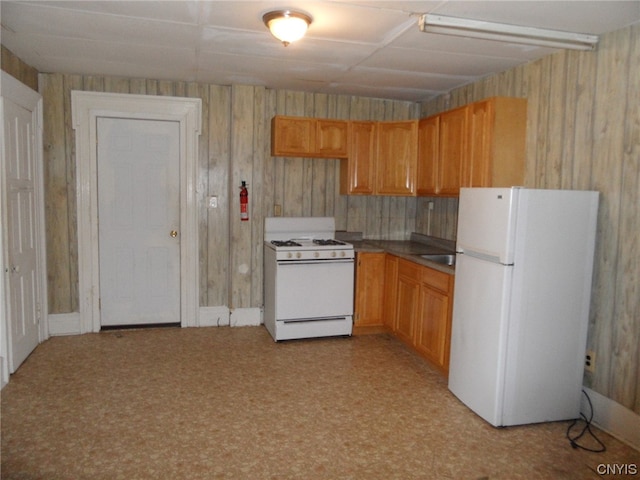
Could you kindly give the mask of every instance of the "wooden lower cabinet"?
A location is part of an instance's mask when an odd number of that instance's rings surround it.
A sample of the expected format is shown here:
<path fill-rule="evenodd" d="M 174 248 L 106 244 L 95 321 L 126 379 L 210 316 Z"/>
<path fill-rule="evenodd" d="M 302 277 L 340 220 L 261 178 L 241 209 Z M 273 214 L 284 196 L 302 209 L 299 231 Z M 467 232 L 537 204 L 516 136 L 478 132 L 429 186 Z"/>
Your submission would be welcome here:
<path fill-rule="evenodd" d="M 397 259 L 397 278 L 395 282 L 387 282 L 385 302 L 394 297 L 387 293 L 391 290 L 395 291 L 395 311 L 393 317 L 394 328 L 392 330 L 395 336 L 414 349 L 438 369 L 446 375 L 449 367 L 449 360 L 454 276 L 404 259 Z M 391 264 L 387 263 L 387 279 L 391 278 L 389 274 Z M 384 311 L 388 311 L 386 302 Z"/>
<path fill-rule="evenodd" d="M 394 332 L 396 328 L 397 291 L 399 257 L 389 254 L 385 254 L 384 290 L 383 301 L 383 324 L 389 331 Z"/>
<path fill-rule="evenodd" d="M 451 327 L 453 276 L 423 266 L 423 273 L 421 282 L 417 320 L 414 330 L 413 343 L 417 351 L 430 361 L 434 365 L 446 374 L 449 367 L 449 359 Z"/>
<path fill-rule="evenodd" d="M 390 254 L 380 253 L 358 252 L 356 258 L 356 281 L 354 311 L 354 334 L 388 331 L 415 350 L 444 374 L 448 374 L 450 345 L 454 276 Z"/>
<path fill-rule="evenodd" d="M 412 343 L 414 332 L 415 320 L 418 314 L 420 286 L 420 265 L 401 259 L 400 258 L 398 268 L 397 295 L 396 326 L 395 334 L 399 338 L 408 343 Z"/>
<path fill-rule="evenodd" d="M 354 327 L 382 327 L 383 323 L 383 313 L 385 260 L 386 254 L 381 252 L 357 252 L 356 257 L 355 288 L 354 313 Z"/>

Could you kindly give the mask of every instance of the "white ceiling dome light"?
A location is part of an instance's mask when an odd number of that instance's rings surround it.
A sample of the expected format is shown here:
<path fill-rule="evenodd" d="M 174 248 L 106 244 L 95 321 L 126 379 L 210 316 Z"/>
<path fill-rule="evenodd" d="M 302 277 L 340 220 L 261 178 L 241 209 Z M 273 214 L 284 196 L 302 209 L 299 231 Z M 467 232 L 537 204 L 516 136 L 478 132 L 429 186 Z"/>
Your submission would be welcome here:
<path fill-rule="evenodd" d="M 312 21 L 311 17 L 303 13 L 289 10 L 279 10 L 266 13 L 263 17 L 263 21 L 274 37 L 282 42 L 285 47 L 303 37 Z"/>

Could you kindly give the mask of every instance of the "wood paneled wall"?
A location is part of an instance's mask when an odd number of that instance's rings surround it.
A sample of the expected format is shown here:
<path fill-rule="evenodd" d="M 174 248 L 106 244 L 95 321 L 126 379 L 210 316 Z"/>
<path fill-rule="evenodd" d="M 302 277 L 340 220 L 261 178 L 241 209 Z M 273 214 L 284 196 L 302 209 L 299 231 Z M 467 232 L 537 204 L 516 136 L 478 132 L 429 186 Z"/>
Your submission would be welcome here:
<path fill-rule="evenodd" d="M 526 187 L 595 190 L 601 192 L 588 347 L 596 352 L 596 371 L 584 377 L 586 385 L 640 414 L 640 24 L 602 36 L 596 52 L 564 51 L 453 91 L 448 95 L 422 105 L 421 115 L 425 116 L 491 96 L 515 96 L 528 98 L 528 122 Z M 432 221 L 432 234 L 455 239 L 455 200 L 436 200 Z M 418 202 L 417 227 L 425 233 L 428 217 L 427 198 Z"/>
<path fill-rule="evenodd" d="M 71 122 L 70 91 L 76 90 L 193 97 L 202 98 L 202 133 L 199 143 L 199 172 L 198 181 L 200 237 L 200 302 L 201 306 L 258 307 L 262 305 L 262 250 L 264 217 L 273 215 L 275 205 L 280 205 L 284 216 L 335 216 L 338 229 L 363 232 L 373 238 L 403 239 L 415 229 L 416 199 L 388 197 L 348 197 L 339 195 L 339 160 L 295 158 L 273 158 L 270 154 L 270 120 L 275 114 L 300 115 L 328 118 L 388 120 L 417 118 L 419 104 L 334 95 L 271 90 L 252 86 L 224 86 L 140 79 L 56 74 L 41 74 L 40 88 L 44 101 L 45 130 L 44 135 L 49 303 L 50 314 L 78 311 L 78 256 L 76 211 L 75 140 Z M 243 179 L 248 182 L 250 194 L 250 222 L 241 222 L 239 214 L 239 187 Z M 207 208 L 207 196 L 218 196 L 218 209 Z"/>

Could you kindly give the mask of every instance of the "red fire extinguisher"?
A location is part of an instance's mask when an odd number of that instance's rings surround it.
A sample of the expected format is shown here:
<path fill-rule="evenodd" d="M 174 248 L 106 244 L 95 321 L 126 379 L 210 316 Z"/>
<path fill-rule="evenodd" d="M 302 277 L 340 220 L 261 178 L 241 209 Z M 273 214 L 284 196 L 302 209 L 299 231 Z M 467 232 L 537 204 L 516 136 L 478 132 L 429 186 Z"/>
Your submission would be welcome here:
<path fill-rule="evenodd" d="M 248 192 L 246 184 L 246 181 L 242 181 L 242 185 L 240 187 L 241 191 L 240 192 L 240 213 L 241 221 L 248 221 L 249 218 L 248 213 Z"/>

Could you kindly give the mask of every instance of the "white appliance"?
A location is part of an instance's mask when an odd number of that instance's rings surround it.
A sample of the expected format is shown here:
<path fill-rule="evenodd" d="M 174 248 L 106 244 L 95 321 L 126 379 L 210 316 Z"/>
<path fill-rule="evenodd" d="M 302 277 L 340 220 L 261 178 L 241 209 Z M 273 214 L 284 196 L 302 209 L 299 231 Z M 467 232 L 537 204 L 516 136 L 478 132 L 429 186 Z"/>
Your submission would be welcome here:
<path fill-rule="evenodd" d="M 335 221 L 333 217 L 271 217 L 265 219 L 264 244 L 264 324 L 275 341 L 293 339 L 332 336 L 351 335 L 354 291 L 354 252 L 353 245 L 335 239 Z"/>
<path fill-rule="evenodd" d="M 463 188 L 460 193 L 449 383 L 449 389 L 466 405 L 493 426 L 504 426 L 579 418 L 589 310 L 598 202 L 598 193 L 590 191 L 540 190 L 515 188 Z"/>

